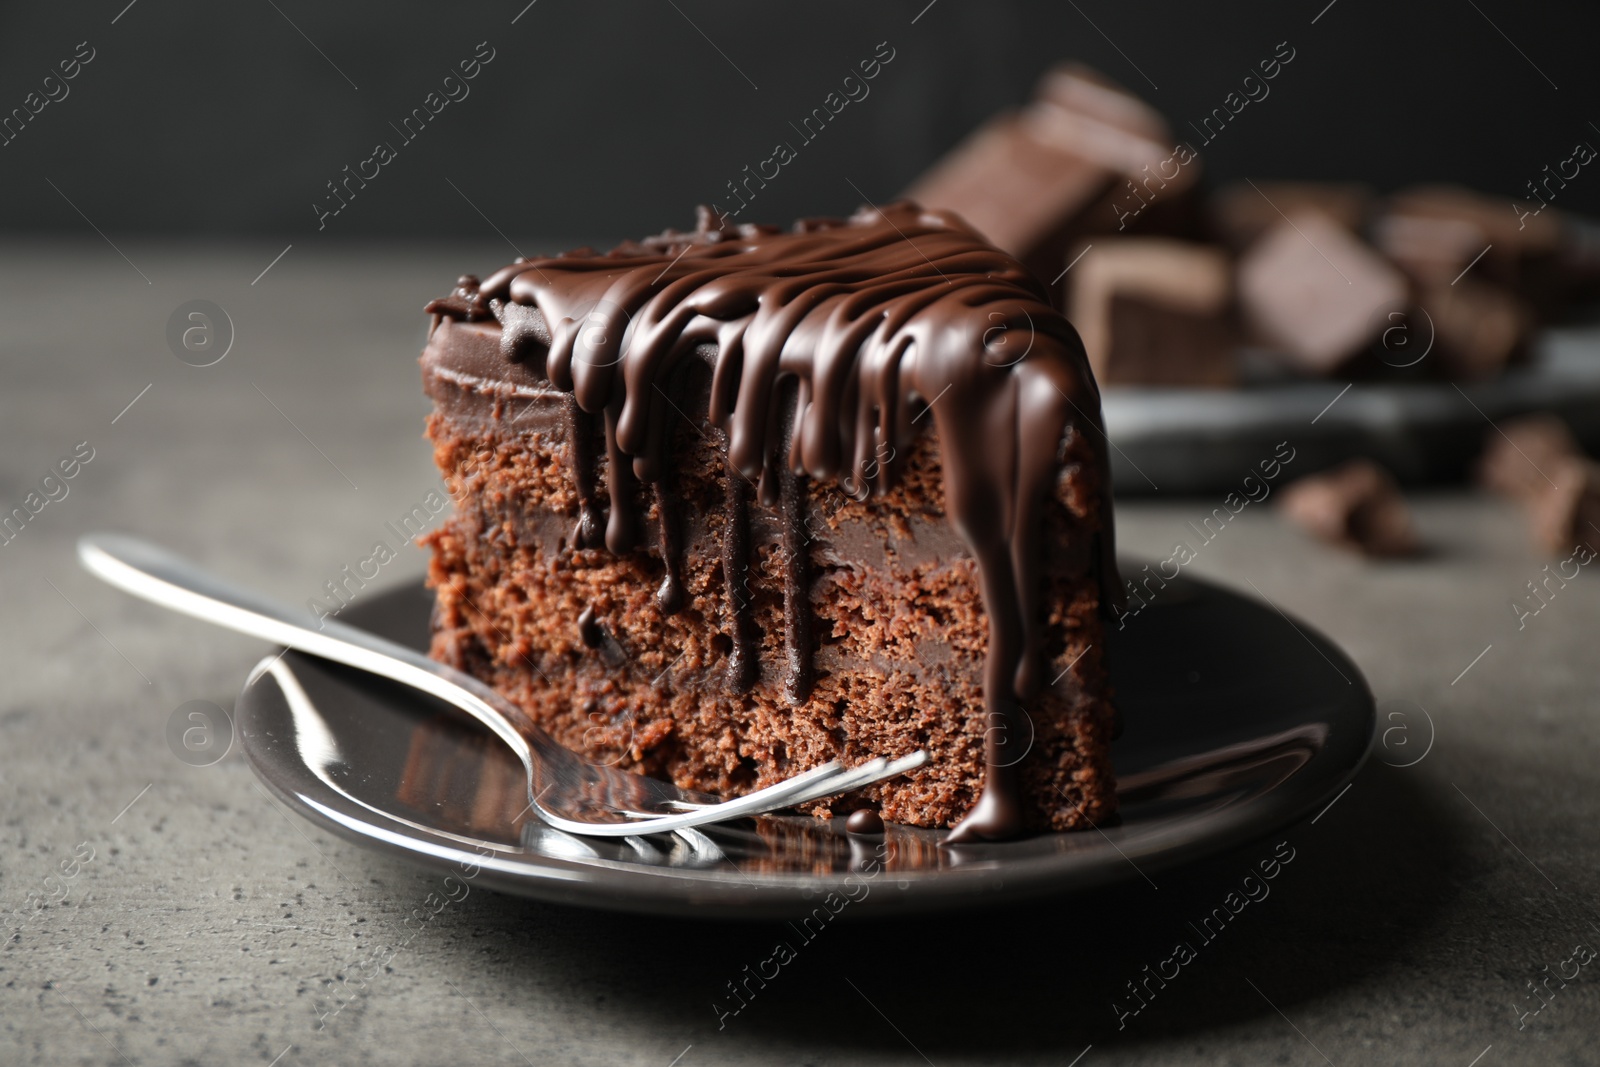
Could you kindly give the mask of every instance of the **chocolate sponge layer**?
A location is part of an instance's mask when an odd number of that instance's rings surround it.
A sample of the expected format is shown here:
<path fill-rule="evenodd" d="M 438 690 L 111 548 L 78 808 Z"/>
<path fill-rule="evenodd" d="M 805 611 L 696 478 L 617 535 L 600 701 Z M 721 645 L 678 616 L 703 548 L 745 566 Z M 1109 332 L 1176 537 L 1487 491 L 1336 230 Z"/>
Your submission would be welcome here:
<path fill-rule="evenodd" d="M 681 543 L 682 609 L 668 615 L 657 601 L 667 566 L 660 551 L 662 508 L 648 490 L 641 490 L 647 528 L 629 553 L 574 546 L 580 502 L 572 474 L 570 398 L 498 356 L 498 324 L 441 320 L 422 359 L 426 388 L 436 405 L 427 430 L 457 509 L 426 541 L 434 553 L 429 580 L 437 595 L 432 654 L 494 685 L 561 742 L 593 759 L 726 796 L 767 786 L 835 757 L 848 764 L 925 749 L 930 762 L 912 773 L 813 808 L 819 816 L 876 806 L 891 822 L 948 827 L 972 808 L 984 781 L 983 663 L 989 633 L 974 562 L 945 517 L 938 444 L 929 426 L 883 457 L 900 471 L 889 493 L 859 501 L 834 485 L 809 485 L 803 522 L 815 682 L 803 701 L 793 703 L 786 688 L 783 542 L 778 513 L 749 494 L 750 562 L 746 587 L 730 590 L 722 559 L 730 472 L 722 432 L 707 422 L 705 383 L 691 381 L 678 395 L 668 519 Z M 1100 635 L 1099 588 L 1091 553 L 1099 496 L 1085 491 L 1070 454 L 1046 512 L 1045 583 L 1047 688 L 1025 705 L 1024 736 L 1005 739 L 1022 768 L 1028 821 L 1037 828 L 1069 829 L 1102 822 L 1115 811 L 1108 747 L 1113 720 Z M 740 693 L 728 680 L 739 603 L 749 603 L 757 672 L 754 685 Z M 602 454 L 599 469 L 602 491 L 611 475 Z"/>

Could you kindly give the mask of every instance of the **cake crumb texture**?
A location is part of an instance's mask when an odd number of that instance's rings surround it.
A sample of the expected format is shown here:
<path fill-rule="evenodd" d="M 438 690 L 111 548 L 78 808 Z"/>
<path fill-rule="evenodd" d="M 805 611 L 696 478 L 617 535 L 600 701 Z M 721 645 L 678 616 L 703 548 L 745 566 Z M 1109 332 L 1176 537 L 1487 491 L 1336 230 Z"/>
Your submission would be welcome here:
<path fill-rule="evenodd" d="M 720 552 L 726 515 L 726 441 L 702 417 L 680 423 L 671 490 L 684 548 L 678 570 L 685 596 L 681 610 L 667 615 L 656 601 L 667 568 L 657 547 L 661 508 L 642 488 L 646 526 L 638 548 L 620 555 L 573 545 L 580 507 L 564 433 L 549 418 L 522 426 L 507 403 L 481 418 L 435 412 L 427 430 L 457 509 L 424 543 L 433 551 L 429 580 L 437 595 L 431 655 L 493 685 L 560 742 L 594 761 L 671 780 L 679 786 L 729 797 L 765 787 L 834 758 L 849 764 L 926 749 L 930 762 L 908 774 L 808 808 L 821 817 L 875 807 L 887 821 L 927 827 L 951 826 L 975 804 L 983 784 L 985 720 L 982 680 L 988 629 L 974 563 L 945 519 L 938 450 L 931 430 L 905 448 L 892 490 L 860 501 L 833 484 L 809 484 L 805 530 L 816 681 L 805 702 L 791 705 L 784 688 L 783 558 L 775 511 L 752 497 L 749 585 L 730 594 L 751 601 L 760 673 L 753 687 L 739 694 L 726 681 L 735 623 Z M 1022 764 L 1025 819 L 1031 828 L 1065 830 L 1100 824 L 1115 812 L 1108 746 L 1114 721 L 1100 635 L 1099 596 L 1091 545 L 1100 523 L 1098 495 L 1079 491 L 1075 464 L 1089 461 L 1086 444 L 1070 435 L 1056 493 L 1045 509 L 1044 678 L 1055 681 L 1025 704 L 1024 737 L 1005 739 Z M 469 384 L 433 379 L 429 392 L 470 389 Z"/>

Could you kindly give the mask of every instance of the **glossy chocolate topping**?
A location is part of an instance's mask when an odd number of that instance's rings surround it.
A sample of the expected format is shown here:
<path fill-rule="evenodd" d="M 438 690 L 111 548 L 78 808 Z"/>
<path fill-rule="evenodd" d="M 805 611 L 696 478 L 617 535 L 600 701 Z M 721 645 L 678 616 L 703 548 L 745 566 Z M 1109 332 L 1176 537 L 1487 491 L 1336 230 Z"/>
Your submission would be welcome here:
<path fill-rule="evenodd" d="M 586 249 L 551 258 L 519 260 L 481 282 L 465 276 L 451 295 L 427 306 L 436 317 L 501 323 L 501 353 L 569 395 L 574 483 L 581 503 L 573 544 L 631 551 L 642 529 L 640 481 L 652 488 L 660 508 L 659 550 L 668 567 L 658 602 L 669 613 L 683 603 L 676 576 L 681 539 L 670 483 L 672 433 L 683 417 L 678 388 L 694 360 L 710 366 L 709 420 L 727 433 L 729 469 L 722 564 L 735 620 L 727 683 L 740 692 L 758 677 L 751 601 L 750 508 L 776 508 L 784 530 L 785 693 L 803 703 L 811 688 L 811 624 L 803 527 L 808 481 L 833 482 L 855 497 L 884 493 L 896 483 L 896 453 L 930 419 L 937 428 L 948 518 L 976 560 L 990 630 L 984 677 L 987 773 L 981 799 L 951 835 L 952 842 L 1004 838 L 1022 829 L 1018 766 L 1000 757 L 1022 705 L 1047 682 L 1040 662 L 1043 506 L 1068 458 L 1080 466 L 1080 484 L 1099 499 L 1097 528 L 1074 531 L 1094 540 L 1103 606 L 1117 594 L 1109 490 L 1097 391 L 1076 332 L 1049 304 L 1044 289 L 1016 260 L 994 249 L 953 216 L 904 202 L 843 220 L 802 220 L 790 234 L 759 225 L 719 231 L 705 208 L 696 233 L 669 232 L 601 254 Z M 602 521 L 596 491 L 598 448 L 608 455 L 609 512 Z"/>

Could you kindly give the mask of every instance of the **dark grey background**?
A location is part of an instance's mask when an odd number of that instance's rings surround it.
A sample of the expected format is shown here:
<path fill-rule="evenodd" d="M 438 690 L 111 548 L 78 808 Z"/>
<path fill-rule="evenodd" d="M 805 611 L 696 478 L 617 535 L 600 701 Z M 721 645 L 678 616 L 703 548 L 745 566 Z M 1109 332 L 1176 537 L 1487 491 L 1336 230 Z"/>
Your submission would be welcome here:
<path fill-rule="evenodd" d="M 773 221 L 850 210 L 863 198 L 888 199 L 993 110 L 1025 99 L 1038 72 L 1062 57 L 1082 58 L 1153 101 L 1181 131 L 1213 107 L 1281 40 L 1298 53 L 1263 102 L 1250 105 L 1206 152 L 1211 176 L 1362 178 L 1384 186 L 1449 178 L 1510 198 L 1584 138 L 1600 145 L 1593 48 L 1600 31 L 1597 7 L 1466 0 L 1424 5 L 1361 0 L 1231 3 L 996 2 L 751 4 L 717 0 L 582 3 L 567 0 L 506 0 L 470 5 L 244 0 L 234 2 L 97 0 L 84 4 L 7 4 L 0 11 L 0 113 L 7 113 L 83 40 L 98 52 L 62 102 L 49 105 L 0 156 L 0 232 L 91 236 L 87 219 L 110 235 L 269 236 L 324 241 L 364 237 L 494 237 L 492 225 L 532 253 L 557 236 L 608 239 L 690 223 L 693 204 L 722 197 L 725 183 L 756 162 L 883 40 L 897 51 L 862 103 L 850 105 L 742 217 Z M 451 105 L 322 232 L 311 205 L 346 164 L 354 165 L 481 40 L 497 51 L 465 101 Z M 1559 195 L 1559 207 L 1600 209 L 1600 174 L 1582 173 Z"/>
<path fill-rule="evenodd" d="M 0 3 L 0 115 L 85 39 L 99 55 L 0 159 L 0 506 L 12 507 L 80 440 L 99 456 L 0 556 L 0 784 L 0 913 L 24 910 L 83 841 L 97 850 L 64 904 L 0 928 L 0 1064 L 523 1064 L 661 1067 L 764 1063 L 1150 1065 L 1209 1063 L 1502 1065 L 1592 1062 L 1600 983 L 1589 970 L 1533 1017 L 1532 984 L 1593 938 L 1600 869 L 1594 635 L 1600 627 L 1600 580 L 1586 570 L 1520 631 L 1511 605 L 1545 572 L 1514 504 L 1456 490 L 1412 496 L 1425 558 L 1381 565 L 1317 548 L 1269 506 L 1244 511 L 1191 566 L 1330 635 L 1357 661 L 1386 712 L 1403 700 L 1430 711 L 1427 758 L 1402 770 L 1377 757 L 1333 807 L 1262 845 L 1021 915 L 855 927 L 820 941 L 723 1031 L 709 1005 L 785 932 L 769 924 L 662 924 L 479 894 L 443 912 L 331 1026 L 318 1029 L 317 1007 L 367 952 L 399 942 L 436 883 L 302 822 L 262 795 L 239 751 L 204 769 L 173 758 L 164 731 L 175 710 L 196 699 L 226 707 L 266 646 L 139 603 L 80 571 L 72 542 L 90 530 L 119 529 L 168 545 L 237 581 L 299 603 L 438 483 L 422 433 L 422 302 L 506 243 L 446 182 L 451 179 L 529 253 L 565 235 L 601 239 L 683 223 L 886 38 L 897 58 L 753 206 L 765 218 L 850 210 L 859 196 L 887 197 L 1058 56 L 1079 55 L 1149 96 L 1180 125 L 1219 103 L 1253 64 L 1287 39 L 1298 57 L 1208 152 L 1215 176 L 1365 176 L 1382 184 L 1455 177 L 1507 198 L 1592 131 L 1597 13 L 1492 0 L 1450 0 L 1433 8 L 1346 0 L 1270 4 L 986 3 L 922 0 L 871 6 L 540 0 L 513 26 L 527 0 L 465 5 L 247 0 Z M 1109 1006 L 1280 839 L 1304 856 L 1124 1032 Z M 317 233 L 313 198 L 483 39 L 497 60 L 350 208 Z M 1120 547 L 1159 560 L 1220 500 L 1167 494 L 1116 505 Z M 172 311 L 199 298 L 226 308 L 238 345 L 214 367 L 192 367 L 167 347 Z M 1597 210 L 1600 168 L 1573 181 L 1558 203 Z M 423 571 L 422 553 L 410 551 L 382 579 L 398 583 Z M 287 14 L 361 89 L 355 90 L 283 17 Z M 451 251 L 410 238 L 461 238 Z"/>

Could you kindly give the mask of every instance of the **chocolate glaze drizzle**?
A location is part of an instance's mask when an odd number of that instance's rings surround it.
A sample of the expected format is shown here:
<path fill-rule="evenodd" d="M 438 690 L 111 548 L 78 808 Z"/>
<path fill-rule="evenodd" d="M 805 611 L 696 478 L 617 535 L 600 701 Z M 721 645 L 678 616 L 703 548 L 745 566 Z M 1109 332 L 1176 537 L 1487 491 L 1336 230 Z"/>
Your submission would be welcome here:
<path fill-rule="evenodd" d="M 658 547 L 665 567 L 665 574 L 656 596 L 658 606 L 665 615 L 675 614 L 683 607 L 685 596 L 679 575 L 682 549 L 680 519 L 666 472 L 654 483 L 659 519 Z"/>
<path fill-rule="evenodd" d="M 681 525 L 667 476 L 678 369 L 696 358 L 711 366 L 709 422 L 726 430 L 728 464 L 722 565 L 733 619 L 726 682 L 737 692 L 748 691 L 760 675 L 750 589 L 752 497 L 777 510 L 781 523 L 787 700 L 803 703 L 812 689 L 811 620 L 805 527 L 807 480 L 831 480 L 856 497 L 884 493 L 895 484 L 895 451 L 916 431 L 911 419 L 926 407 L 937 427 L 948 517 L 975 557 L 990 630 L 984 674 L 987 774 L 980 800 L 949 837 L 953 842 L 1012 837 L 1022 829 L 1019 766 L 1004 759 L 1005 736 L 1045 679 L 1040 661 L 1043 504 L 1071 447 L 1099 499 L 1099 527 L 1078 532 L 1094 543 L 1104 607 L 1117 592 L 1107 471 L 1096 388 L 1075 331 L 1051 308 L 1044 289 L 1018 262 L 991 247 L 953 216 L 902 202 L 840 220 L 802 220 L 790 234 L 762 225 L 720 231 L 704 208 L 696 233 L 670 232 L 599 255 L 586 249 L 558 257 L 520 260 L 481 282 L 465 276 L 451 296 L 427 306 L 434 315 L 500 322 L 502 352 L 571 394 L 572 462 L 580 513 L 574 546 L 597 547 L 600 526 L 593 442 L 602 419 L 609 474 L 603 544 L 614 553 L 630 551 L 642 526 L 639 481 L 654 487 L 666 574 L 658 595 L 663 612 L 680 608 Z M 591 610 L 579 630 L 598 629 Z"/>
<path fill-rule="evenodd" d="M 605 636 L 597 620 L 596 614 L 592 606 L 588 606 L 580 613 L 577 624 L 580 638 L 586 647 L 597 648 L 603 644 Z"/>
<path fill-rule="evenodd" d="M 749 504 L 750 490 L 747 480 L 735 471 L 726 478 L 724 527 L 722 559 L 725 585 L 731 610 L 732 634 L 726 677 L 729 688 L 738 693 L 747 692 L 755 683 L 759 670 L 755 646 L 758 638 L 753 612 L 753 594 L 749 580 Z"/>
<path fill-rule="evenodd" d="M 806 500 L 805 481 L 789 467 L 785 465 L 779 472 L 782 525 L 783 594 L 786 623 L 785 647 L 786 659 L 784 679 L 785 693 L 791 704 L 803 704 L 809 697 L 813 682 L 812 651 L 812 616 L 809 599 L 808 540 L 804 533 Z"/>
<path fill-rule="evenodd" d="M 568 439 L 571 452 L 574 483 L 579 499 L 579 519 L 572 538 L 574 548 L 597 548 L 603 543 L 603 531 L 595 496 L 595 457 L 594 440 L 596 432 L 593 417 L 583 411 L 574 399 L 568 403 Z"/>

